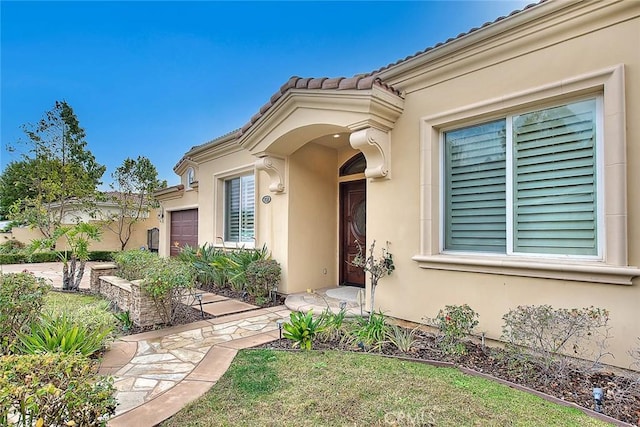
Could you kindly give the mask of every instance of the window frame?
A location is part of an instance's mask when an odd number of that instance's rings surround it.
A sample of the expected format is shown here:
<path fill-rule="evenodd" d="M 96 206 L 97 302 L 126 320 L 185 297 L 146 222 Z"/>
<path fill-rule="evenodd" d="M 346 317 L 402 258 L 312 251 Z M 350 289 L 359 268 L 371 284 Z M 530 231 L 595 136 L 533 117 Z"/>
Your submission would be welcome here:
<path fill-rule="evenodd" d="M 600 283 L 631 285 L 633 277 L 640 275 L 640 268 L 628 266 L 626 125 L 625 88 L 624 65 L 620 64 L 607 68 L 501 96 L 420 118 L 421 163 L 420 176 L 420 251 L 412 258 L 420 268 L 441 270 L 488 273 L 501 275 L 545 278 Z M 603 97 L 601 160 L 603 173 L 597 184 L 603 186 L 599 192 L 602 196 L 602 259 L 582 259 L 506 255 L 443 253 L 441 249 L 442 185 L 442 151 L 440 145 L 441 132 L 447 129 L 478 124 L 518 112 L 538 109 L 598 95 Z M 603 188 L 614 188 L 618 191 L 602 192 Z"/>
<path fill-rule="evenodd" d="M 231 243 L 237 245 L 242 245 L 255 242 L 255 214 L 256 210 L 255 189 L 255 174 L 248 173 L 225 178 L 223 182 L 224 203 L 223 208 L 223 239 L 225 243 Z M 244 212 L 242 199 L 243 195 L 243 178 L 249 178 L 250 176 L 253 180 L 253 227 L 251 240 L 242 240 L 243 230 L 242 224 L 243 212 Z M 238 189 L 238 198 L 239 202 L 238 213 L 238 240 L 229 240 L 229 220 L 230 216 L 229 197 L 229 184 L 235 180 L 238 180 L 239 184 Z"/>
<path fill-rule="evenodd" d="M 439 252 L 445 254 L 478 255 L 489 256 L 524 257 L 547 259 L 594 260 L 602 261 L 604 250 L 604 195 L 603 140 L 603 94 L 595 94 L 578 98 L 572 97 L 560 102 L 546 103 L 520 111 L 516 110 L 504 115 L 469 125 L 465 124 L 451 127 L 443 127 L 440 131 L 439 144 L 441 177 L 440 194 L 440 233 Z M 596 237 L 597 251 L 596 255 L 555 254 L 545 253 L 517 252 L 514 248 L 515 233 L 513 204 L 514 198 L 514 163 L 513 124 L 516 117 L 534 112 L 542 111 L 588 100 L 594 100 L 595 106 L 595 121 L 594 126 L 596 131 L 594 152 L 596 164 L 594 170 L 596 177 L 595 189 L 596 193 Z M 506 242 L 505 252 L 476 251 L 466 250 L 446 249 L 446 241 L 447 195 L 445 189 L 446 162 L 445 133 L 471 127 L 483 125 L 504 120 L 505 136 L 505 209 Z"/>
<path fill-rule="evenodd" d="M 216 247 L 237 248 L 244 248 L 248 249 L 255 248 L 255 243 L 257 238 L 258 210 L 257 196 L 258 186 L 258 179 L 254 165 L 248 166 L 249 165 L 240 167 L 219 172 L 213 176 L 214 182 L 214 225 L 213 230 L 215 234 L 213 238 Z M 253 240 L 244 242 L 227 241 L 226 236 L 226 231 L 227 223 L 226 214 L 227 210 L 226 205 L 226 182 L 232 179 L 241 177 L 243 176 L 253 176 L 254 180 L 254 215 Z"/>

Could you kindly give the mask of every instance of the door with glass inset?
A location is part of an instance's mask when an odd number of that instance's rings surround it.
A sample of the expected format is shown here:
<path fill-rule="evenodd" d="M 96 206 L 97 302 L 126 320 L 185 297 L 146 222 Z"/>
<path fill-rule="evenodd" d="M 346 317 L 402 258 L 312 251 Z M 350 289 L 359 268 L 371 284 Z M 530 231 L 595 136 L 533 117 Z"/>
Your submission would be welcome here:
<path fill-rule="evenodd" d="M 365 276 L 364 272 L 361 268 L 353 266 L 352 262 L 358 252 L 358 244 L 362 247 L 363 252 L 366 251 L 366 183 L 364 179 L 358 181 L 344 182 L 340 184 L 340 259 L 341 263 L 340 270 L 340 285 L 352 285 L 364 287 L 365 283 Z"/>

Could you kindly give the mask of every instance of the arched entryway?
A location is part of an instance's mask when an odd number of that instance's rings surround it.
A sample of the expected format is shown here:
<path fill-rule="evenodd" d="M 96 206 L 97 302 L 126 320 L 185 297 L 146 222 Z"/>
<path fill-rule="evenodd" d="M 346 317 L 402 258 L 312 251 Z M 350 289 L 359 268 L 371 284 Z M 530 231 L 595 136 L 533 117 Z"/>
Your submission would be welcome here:
<path fill-rule="evenodd" d="M 339 280 L 340 285 L 365 286 L 365 275 L 362 269 L 351 264 L 358 252 L 358 246 L 365 251 L 366 239 L 366 181 L 362 177 L 366 167 L 366 159 L 362 153 L 358 153 L 346 162 L 340 169 L 340 175 L 341 179 L 339 192 L 340 208 L 339 228 L 340 232 L 339 240 L 340 244 L 339 259 L 340 263 Z"/>

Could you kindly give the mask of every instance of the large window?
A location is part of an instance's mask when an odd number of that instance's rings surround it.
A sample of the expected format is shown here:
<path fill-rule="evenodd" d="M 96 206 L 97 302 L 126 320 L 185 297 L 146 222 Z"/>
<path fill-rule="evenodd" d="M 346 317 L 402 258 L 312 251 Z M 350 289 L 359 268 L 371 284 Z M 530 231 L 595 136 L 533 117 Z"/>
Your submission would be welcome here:
<path fill-rule="evenodd" d="M 224 181 L 225 203 L 225 241 L 230 242 L 254 242 L 255 196 L 254 174 L 232 178 Z"/>
<path fill-rule="evenodd" d="M 596 98 L 506 117 L 498 120 L 444 132 L 444 250 L 512 254 L 541 254 L 549 256 L 563 255 L 596 257 L 601 256 L 598 234 L 597 136 L 599 103 L 600 99 Z"/>

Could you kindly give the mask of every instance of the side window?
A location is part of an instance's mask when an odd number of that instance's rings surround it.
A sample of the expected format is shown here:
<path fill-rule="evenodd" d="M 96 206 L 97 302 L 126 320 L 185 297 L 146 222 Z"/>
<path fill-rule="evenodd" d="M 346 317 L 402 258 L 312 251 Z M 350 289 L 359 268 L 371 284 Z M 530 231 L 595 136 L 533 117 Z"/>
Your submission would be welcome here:
<path fill-rule="evenodd" d="M 193 168 L 191 167 L 187 169 L 186 176 L 186 185 L 185 185 L 187 189 L 191 189 L 192 188 L 192 184 L 195 180 L 195 172 Z"/>
<path fill-rule="evenodd" d="M 225 203 L 224 219 L 225 229 L 225 235 L 224 240 L 228 242 L 253 242 L 255 234 L 254 230 L 255 224 L 255 188 L 254 175 L 246 175 L 229 179 L 224 181 Z"/>

